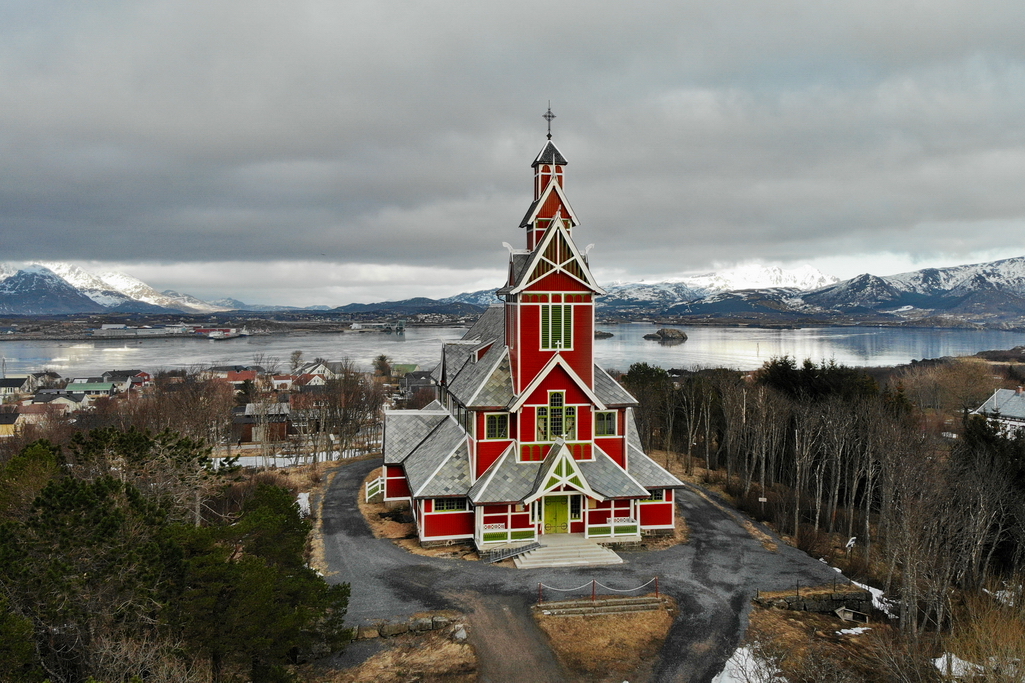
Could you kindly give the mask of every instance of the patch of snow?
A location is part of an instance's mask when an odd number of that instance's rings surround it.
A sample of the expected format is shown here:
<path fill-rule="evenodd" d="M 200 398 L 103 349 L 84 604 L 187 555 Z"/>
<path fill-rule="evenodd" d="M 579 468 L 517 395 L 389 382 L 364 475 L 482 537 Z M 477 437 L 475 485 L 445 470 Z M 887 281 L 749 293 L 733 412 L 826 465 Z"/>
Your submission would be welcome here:
<path fill-rule="evenodd" d="M 747 683 L 751 682 L 768 683 L 786 683 L 786 680 L 779 671 L 769 666 L 758 658 L 750 648 L 741 646 L 737 649 L 726 663 L 724 670 L 712 679 L 712 683 Z"/>
<path fill-rule="evenodd" d="M 310 503 L 310 492 L 304 492 L 302 493 L 298 493 L 297 498 L 297 502 L 302 516 L 307 517 L 311 514 Z"/>
<path fill-rule="evenodd" d="M 1022 586 L 1020 585 L 1015 589 L 1006 589 L 993 592 L 986 589 L 982 589 L 984 593 L 992 596 L 998 601 L 1008 607 L 1014 607 L 1016 602 L 1022 591 Z"/>
<path fill-rule="evenodd" d="M 974 675 L 984 673 L 985 669 L 980 665 L 963 660 L 951 653 L 945 653 L 940 657 L 935 659 L 934 663 L 936 667 L 942 674 L 960 678 L 974 677 Z"/>
<path fill-rule="evenodd" d="M 836 631 L 836 635 L 860 635 L 866 632 L 871 630 L 871 627 L 864 626 L 862 627 L 855 627 Z"/>

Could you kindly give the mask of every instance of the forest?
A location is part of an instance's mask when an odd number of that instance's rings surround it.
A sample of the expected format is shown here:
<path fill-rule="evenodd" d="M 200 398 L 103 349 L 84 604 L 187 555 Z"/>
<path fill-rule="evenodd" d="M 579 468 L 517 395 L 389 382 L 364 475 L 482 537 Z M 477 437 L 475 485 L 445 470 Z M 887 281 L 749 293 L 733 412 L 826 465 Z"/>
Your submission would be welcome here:
<path fill-rule="evenodd" d="M 892 680 L 933 680 L 937 672 L 927 657 L 942 646 L 977 628 L 978 596 L 999 595 L 1010 609 L 996 611 L 1004 626 L 1022 634 L 1025 623 L 1020 607 L 1021 576 L 1025 557 L 1025 433 L 1000 428 L 996 422 L 971 414 L 997 387 L 1012 386 L 1020 379 L 1020 367 L 965 359 L 918 363 L 899 369 L 868 371 L 827 362 L 817 363 L 785 357 L 774 359 L 749 376 L 728 370 L 671 371 L 636 363 L 620 378 L 641 404 L 637 409 L 638 429 L 646 447 L 689 476 L 718 488 L 752 517 L 767 522 L 793 544 L 895 597 L 894 615 L 901 633 L 898 645 L 911 671 Z"/>
<path fill-rule="evenodd" d="M 0 676 L 15 682 L 173 682 L 247 680 L 257 682 L 295 681 L 294 666 L 337 650 L 350 638 L 344 623 L 349 586 L 329 584 L 307 564 L 310 522 L 301 516 L 294 494 L 268 476 L 244 475 L 233 468 L 213 468 L 203 442 L 167 430 L 156 434 L 134 428 L 107 427 L 73 433 L 61 446 L 43 439 L 27 444 L 0 465 Z"/>

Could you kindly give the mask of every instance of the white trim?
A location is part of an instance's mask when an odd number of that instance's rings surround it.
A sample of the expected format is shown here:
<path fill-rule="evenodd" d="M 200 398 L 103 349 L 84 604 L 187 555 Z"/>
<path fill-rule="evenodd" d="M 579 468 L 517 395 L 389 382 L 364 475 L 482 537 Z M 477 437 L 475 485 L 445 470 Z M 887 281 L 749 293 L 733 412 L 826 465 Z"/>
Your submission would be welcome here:
<path fill-rule="evenodd" d="M 535 247 L 533 252 L 534 256 L 524 269 L 524 277 L 521 284 L 510 290 L 509 294 L 516 295 L 526 290 L 526 288 L 553 272 L 561 272 L 585 285 L 595 294 L 599 295 L 608 293 L 598 285 L 581 253 L 566 230 L 565 226 L 561 221 L 559 213 L 552 221 L 559 220 L 554 230 L 548 229 Z M 575 259 L 579 262 L 585 276 L 585 280 L 565 271 L 560 264 L 541 276 L 533 277 L 534 272 L 546 249 L 557 233 L 562 233 L 567 244 Z"/>
<path fill-rule="evenodd" d="M 475 439 L 475 441 L 485 442 L 506 441 L 514 438 L 509 435 L 511 430 L 511 413 L 507 411 L 478 411 L 484 416 L 484 435 L 479 439 Z M 492 415 L 503 415 L 507 417 L 506 428 L 506 437 L 501 437 L 489 438 L 487 435 L 487 418 Z"/>
<path fill-rule="evenodd" d="M 580 493 L 592 498 L 602 501 L 606 499 L 591 488 L 583 472 L 574 459 L 565 441 L 556 443 L 553 447 L 560 449 L 547 469 L 539 472 L 541 481 L 545 482 L 540 489 L 524 499 L 523 503 L 528 504 L 551 493 L 555 495 L 572 495 L 568 492 L 558 492 L 552 493 L 553 488 L 547 488 L 547 480 L 553 476 L 557 477 L 560 481 L 554 486 L 570 486 Z M 558 463 L 567 459 L 572 465 L 574 473 L 582 483 L 580 486 L 569 482 L 569 476 L 556 475 L 552 474 Z"/>
<path fill-rule="evenodd" d="M 535 201 L 536 203 L 535 208 L 527 218 L 527 229 L 537 229 L 535 223 L 541 210 L 552 192 L 552 186 L 559 197 L 567 212 L 574 228 L 580 223 L 568 200 L 562 187 L 556 180 L 556 174 L 552 173 L 548 184 Z"/>
<path fill-rule="evenodd" d="M 457 450 L 464 445 L 468 448 L 470 446 L 463 441 L 460 441 L 441 461 L 438 466 L 425 481 L 418 491 L 412 492 L 412 497 L 420 499 L 423 489 L 429 485 L 437 475 L 440 470 L 452 457 Z M 435 497 L 431 496 L 432 500 Z"/>
<path fill-rule="evenodd" d="M 607 410 L 607 408 L 596 395 L 562 357 L 557 350 L 552 357 L 529 384 L 523 389 L 516 400 L 509 408 L 510 412 L 518 412 L 530 396 L 551 372 L 557 366 L 561 366 L 584 393 L 591 402 L 601 410 Z"/>
<path fill-rule="evenodd" d="M 481 488 L 481 493 L 487 489 L 496 473 L 500 468 L 503 460 L 511 453 L 515 453 L 517 442 L 515 439 L 507 448 L 492 464 L 485 472 L 483 478 L 485 481 Z M 474 505 L 478 505 L 479 501 L 470 496 L 469 491 L 467 497 Z"/>

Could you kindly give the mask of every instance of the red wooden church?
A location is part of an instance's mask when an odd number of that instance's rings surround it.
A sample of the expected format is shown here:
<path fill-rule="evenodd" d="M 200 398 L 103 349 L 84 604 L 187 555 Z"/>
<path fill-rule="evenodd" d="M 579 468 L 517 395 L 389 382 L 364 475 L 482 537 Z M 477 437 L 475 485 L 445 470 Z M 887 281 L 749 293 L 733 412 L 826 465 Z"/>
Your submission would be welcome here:
<path fill-rule="evenodd" d="M 386 411 L 384 439 L 385 500 L 410 502 L 422 544 L 472 539 L 479 548 L 536 540 L 543 534 L 574 533 L 591 538 L 621 541 L 674 528 L 674 489 L 683 485 L 643 452 L 634 421 L 635 399 L 593 360 L 595 297 L 604 293 L 589 270 L 587 254 L 579 250 L 571 236 L 579 221 L 565 194 L 564 174 L 567 162 L 548 134 L 548 141 L 534 160 L 534 198 L 520 225 L 526 232 L 526 250 L 510 250 L 508 283 L 496 292 L 504 303 L 491 306 L 461 340 L 445 343 L 434 377 L 439 387 L 438 399 L 419 411 Z"/>

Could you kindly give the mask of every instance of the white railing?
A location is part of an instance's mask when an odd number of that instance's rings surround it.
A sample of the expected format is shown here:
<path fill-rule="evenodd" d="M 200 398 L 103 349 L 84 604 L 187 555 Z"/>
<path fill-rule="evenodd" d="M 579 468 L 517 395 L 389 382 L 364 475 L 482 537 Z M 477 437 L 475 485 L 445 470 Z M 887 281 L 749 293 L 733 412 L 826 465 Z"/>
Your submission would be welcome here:
<path fill-rule="evenodd" d="M 480 539 L 481 544 L 501 543 L 505 543 L 527 541 L 535 541 L 537 537 L 534 527 L 515 529 L 507 528 L 505 524 L 498 523 L 482 524 Z"/>
<path fill-rule="evenodd" d="M 585 529 L 585 537 L 590 538 L 611 538 L 629 536 L 640 536 L 639 522 L 634 518 L 630 517 L 611 517 L 603 524 L 588 525 Z"/>
<path fill-rule="evenodd" d="M 369 502 L 371 498 L 379 494 L 383 494 L 385 490 L 385 479 L 384 474 L 372 480 L 366 482 L 366 489 L 365 498 L 366 502 Z"/>

